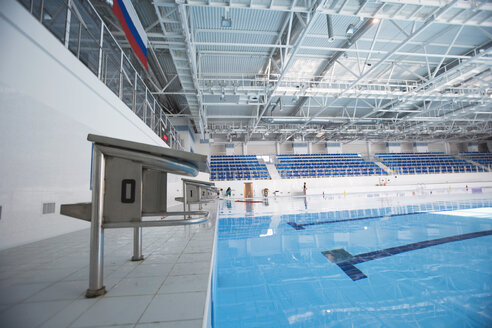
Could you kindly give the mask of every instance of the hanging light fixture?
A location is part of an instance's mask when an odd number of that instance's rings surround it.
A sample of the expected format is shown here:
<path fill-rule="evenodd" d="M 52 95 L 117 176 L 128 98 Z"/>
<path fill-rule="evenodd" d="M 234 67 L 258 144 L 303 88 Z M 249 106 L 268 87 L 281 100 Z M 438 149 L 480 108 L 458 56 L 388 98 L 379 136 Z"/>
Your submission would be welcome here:
<path fill-rule="evenodd" d="M 225 14 L 221 19 L 221 27 L 225 28 L 229 28 L 232 27 L 232 20 L 229 16 L 228 14 L 229 12 L 229 8 L 225 8 Z"/>
<path fill-rule="evenodd" d="M 349 24 L 346 31 L 346 37 L 351 37 L 356 31 L 355 25 L 353 24 Z"/>

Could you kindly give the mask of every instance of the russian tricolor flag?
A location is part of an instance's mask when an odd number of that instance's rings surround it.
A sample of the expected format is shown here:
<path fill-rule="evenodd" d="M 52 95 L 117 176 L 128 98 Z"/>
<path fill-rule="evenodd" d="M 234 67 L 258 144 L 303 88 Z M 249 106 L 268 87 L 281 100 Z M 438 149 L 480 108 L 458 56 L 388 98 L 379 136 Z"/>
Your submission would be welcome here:
<path fill-rule="evenodd" d="M 123 28 L 131 47 L 146 69 L 148 70 L 147 55 L 147 43 L 148 41 L 147 36 L 143 27 L 130 0 L 113 0 L 113 13 L 119 20 Z"/>

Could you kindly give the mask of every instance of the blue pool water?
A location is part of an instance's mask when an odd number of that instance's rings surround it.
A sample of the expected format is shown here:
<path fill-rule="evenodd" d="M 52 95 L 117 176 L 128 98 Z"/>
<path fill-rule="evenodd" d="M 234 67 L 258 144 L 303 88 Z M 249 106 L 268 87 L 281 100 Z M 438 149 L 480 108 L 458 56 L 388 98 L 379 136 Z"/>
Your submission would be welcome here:
<path fill-rule="evenodd" d="M 490 201 L 480 203 L 457 203 L 412 207 L 368 209 L 362 210 L 296 214 L 231 217 L 219 218 L 217 247 L 213 294 L 213 327 L 492 327 L 492 213 L 492 208 L 467 208 L 485 205 L 491 206 Z M 355 258 L 364 260 L 352 265 L 365 276 L 354 281 L 350 270 L 344 271 L 343 267 Z M 423 209 L 444 211 L 420 213 Z"/>

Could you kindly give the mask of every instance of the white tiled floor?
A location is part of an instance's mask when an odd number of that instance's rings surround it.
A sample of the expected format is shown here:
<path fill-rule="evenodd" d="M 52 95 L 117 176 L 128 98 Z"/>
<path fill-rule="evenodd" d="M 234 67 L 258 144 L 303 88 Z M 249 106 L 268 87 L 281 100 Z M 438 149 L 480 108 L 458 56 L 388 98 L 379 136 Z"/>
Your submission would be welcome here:
<path fill-rule="evenodd" d="M 0 251 L 0 328 L 20 328 L 39 327 L 46 328 L 69 327 L 165 327 L 182 328 L 201 327 L 208 286 L 215 229 L 215 203 L 207 208 L 212 211 L 211 221 L 199 225 L 143 229 L 143 252 L 146 259 L 141 262 L 131 262 L 132 248 L 132 229 L 114 229 L 105 231 L 104 283 L 108 291 L 107 295 L 94 299 L 86 299 L 84 295 L 88 286 L 89 234 L 88 229 L 71 233 L 31 244 Z"/>

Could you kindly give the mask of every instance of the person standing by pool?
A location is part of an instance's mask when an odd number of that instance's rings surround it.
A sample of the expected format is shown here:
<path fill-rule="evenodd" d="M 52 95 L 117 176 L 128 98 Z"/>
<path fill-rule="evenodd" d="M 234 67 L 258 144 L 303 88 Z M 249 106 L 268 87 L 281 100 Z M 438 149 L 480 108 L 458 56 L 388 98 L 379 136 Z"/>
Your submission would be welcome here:
<path fill-rule="evenodd" d="M 306 181 L 305 183 L 304 181 L 303 190 L 303 194 L 306 195 L 307 191 Z"/>
<path fill-rule="evenodd" d="M 231 196 L 231 189 L 229 186 L 226 191 L 225 196 L 229 196 L 227 197 Z"/>

